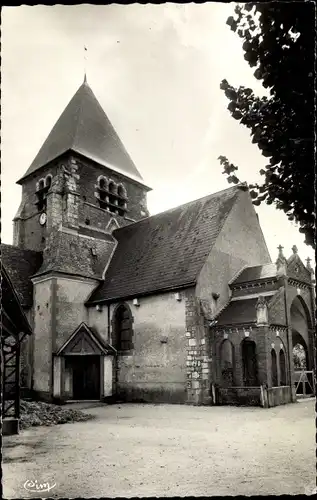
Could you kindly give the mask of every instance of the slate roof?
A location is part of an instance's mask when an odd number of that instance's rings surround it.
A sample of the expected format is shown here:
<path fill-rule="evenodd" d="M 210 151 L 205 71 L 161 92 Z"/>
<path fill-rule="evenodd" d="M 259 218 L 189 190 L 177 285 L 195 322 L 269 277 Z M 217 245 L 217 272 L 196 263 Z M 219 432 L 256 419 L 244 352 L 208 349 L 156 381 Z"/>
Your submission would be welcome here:
<path fill-rule="evenodd" d="M 272 263 L 250 267 L 245 268 L 237 278 L 233 282 L 231 285 L 232 286 L 240 284 L 247 282 L 255 281 L 272 278 L 276 277 L 276 264 Z"/>
<path fill-rule="evenodd" d="M 33 304 L 33 285 L 30 279 L 31 275 L 32 277 L 40 267 L 42 262 L 42 253 L 34 251 L 21 249 L 12 245 L 5 244 L 1 244 L 1 262 L 5 268 L 13 285 L 22 306 L 29 307 Z"/>
<path fill-rule="evenodd" d="M 73 97 L 54 126 L 31 165 L 24 175 L 18 182 L 19 184 L 26 177 L 67 151 L 71 150 L 97 162 L 102 165 L 124 174 L 143 184 L 143 179 L 126 150 L 107 116 L 89 86 L 85 80 Z"/>
<path fill-rule="evenodd" d="M 118 240 L 118 244 L 105 276 L 105 281 L 94 291 L 87 304 L 113 299 L 124 298 L 195 284 L 199 273 L 208 256 L 225 221 L 236 200 L 240 190 L 239 186 L 230 188 L 145 219 L 114 231 L 113 236 Z"/>
<path fill-rule="evenodd" d="M 29 323 L 22 308 L 21 302 L 8 273 L 2 261 L 1 270 L 1 307 L 2 311 L 1 318 L 2 334 L 4 337 L 10 334 L 17 335 L 18 337 L 21 332 L 31 335 L 32 331 Z"/>
<path fill-rule="evenodd" d="M 256 322 L 256 305 L 259 298 L 254 298 L 252 299 L 237 300 L 229 303 L 229 304 L 219 316 L 217 319 L 217 326 L 233 325 L 242 324 L 247 324 Z"/>
<path fill-rule="evenodd" d="M 95 238 L 93 244 L 90 239 L 83 238 L 79 235 L 69 234 L 58 230 L 51 233 L 47 241 L 47 245 L 43 253 L 43 264 L 38 270 L 36 274 L 38 276 L 52 271 L 62 273 L 71 274 L 94 279 L 101 280 L 103 275 L 104 269 L 112 254 L 115 244 L 114 239 L 108 234 L 108 240 Z M 93 256 L 91 251 L 93 247 L 95 251 Z"/>

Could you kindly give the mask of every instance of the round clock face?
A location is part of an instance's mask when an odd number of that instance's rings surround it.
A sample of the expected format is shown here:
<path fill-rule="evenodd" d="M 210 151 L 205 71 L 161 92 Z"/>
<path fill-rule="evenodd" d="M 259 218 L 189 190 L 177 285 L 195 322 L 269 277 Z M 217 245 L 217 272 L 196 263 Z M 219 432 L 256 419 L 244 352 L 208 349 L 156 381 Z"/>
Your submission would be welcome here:
<path fill-rule="evenodd" d="M 47 218 L 46 213 L 43 212 L 40 216 L 39 221 L 41 225 L 44 225 L 46 222 Z"/>

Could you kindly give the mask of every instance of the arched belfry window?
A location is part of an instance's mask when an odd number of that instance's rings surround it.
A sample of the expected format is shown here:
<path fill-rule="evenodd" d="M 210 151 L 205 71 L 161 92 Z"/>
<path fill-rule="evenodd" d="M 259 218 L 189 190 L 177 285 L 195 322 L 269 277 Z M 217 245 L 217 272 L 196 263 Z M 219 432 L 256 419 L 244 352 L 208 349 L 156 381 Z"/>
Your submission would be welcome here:
<path fill-rule="evenodd" d="M 117 308 L 114 313 L 113 324 L 113 337 L 115 348 L 119 351 L 128 351 L 133 349 L 133 320 L 131 312 L 128 306 L 124 304 L 120 304 Z"/>
<path fill-rule="evenodd" d="M 104 176 L 99 176 L 97 183 L 97 191 L 96 196 L 100 207 L 118 215 L 124 216 L 127 211 L 127 195 L 125 187 L 121 184 L 117 185 L 112 179 L 107 180 Z"/>
<path fill-rule="evenodd" d="M 127 206 L 127 201 L 126 203 L 127 197 L 127 195 L 126 190 L 122 184 L 120 184 L 117 189 L 118 204 L 119 210 L 119 214 L 120 212 L 120 210 L 126 210 Z"/>
<path fill-rule="evenodd" d="M 51 175 L 48 175 L 45 180 L 41 179 L 37 182 L 36 187 L 36 197 L 37 199 L 36 204 L 38 211 L 42 211 L 46 210 L 47 206 L 47 194 L 51 186 L 52 180 L 52 179 Z"/>

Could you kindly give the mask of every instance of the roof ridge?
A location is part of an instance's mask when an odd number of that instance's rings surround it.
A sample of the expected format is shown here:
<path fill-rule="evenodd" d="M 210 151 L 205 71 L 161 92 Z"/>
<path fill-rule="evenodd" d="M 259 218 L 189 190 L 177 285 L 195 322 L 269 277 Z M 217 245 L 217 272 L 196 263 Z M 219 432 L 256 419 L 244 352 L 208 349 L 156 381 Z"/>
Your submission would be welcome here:
<path fill-rule="evenodd" d="M 233 284 L 236 279 L 240 276 L 245 269 L 249 267 L 254 267 L 252 266 L 248 266 L 248 264 L 245 264 L 231 279 L 230 281 L 229 279 L 228 286 L 229 286 Z"/>
<path fill-rule="evenodd" d="M 202 197 L 182 204 L 165 210 L 136 221 L 130 223 L 113 231 L 113 233 L 116 233 L 117 231 L 121 231 L 135 225 L 149 220 L 172 211 L 175 210 L 182 208 L 186 208 L 185 207 L 203 200 L 206 199 L 210 198 L 214 196 L 219 195 L 226 191 L 232 190 L 234 193 L 234 190 L 238 190 L 240 186 L 233 186 L 214 193 L 209 194 Z"/>
<path fill-rule="evenodd" d="M 236 201 L 236 199 L 238 191 L 236 189 L 236 192 L 233 191 L 233 195 L 231 199 L 232 203 L 229 210 L 226 213 L 221 219 L 220 217 L 220 222 L 217 228 L 217 232 L 215 236 L 214 242 L 210 247 L 208 255 L 209 255 L 213 248 L 216 242 L 218 237 L 221 232 L 228 217 L 231 212 L 233 205 Z M 203 262 L 200 269 L 196 274 L 196 278 L 197 280 L 205 264 L 205 262 Z M 236 198 L 233 201 L 232 198 Z"/>
<path fill-rule="evenodd" d="M 73 135 L 71 146 L 71 149 L 75 147 L 76 142 L 79 128 L 81 113 L 82 115 L 83 103 L 83 98 L 81 98 L 80 102 L 80 106 L 77 115 L 78 119 L 76 124 L 75 131 Z M 90 89 L 89 85 L 86 83 L 84 81 L 77 91 L 78 94 L 81 91 L 82 87 L 87 87 Z"/>

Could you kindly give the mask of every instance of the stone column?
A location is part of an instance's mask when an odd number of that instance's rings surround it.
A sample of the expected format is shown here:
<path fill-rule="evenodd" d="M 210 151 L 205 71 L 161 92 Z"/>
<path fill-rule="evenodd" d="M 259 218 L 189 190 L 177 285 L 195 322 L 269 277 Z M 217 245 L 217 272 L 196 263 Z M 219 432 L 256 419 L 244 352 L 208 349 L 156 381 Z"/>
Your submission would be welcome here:
<path fill-rule="evenodd" d="M 268 384 L 268 373 L 270 369 L 270 365 L 269 358 L 271 349 L 268 343 L 268 335 L 269 327 L 262 325 L 257 328 L 255 332 L 256 348 L 257 352 L 258 370 L 258 376 L 260 385 L 264 386 Z"/>
<path fill-rule="evenodd" d="M 53 397 L 57 399 L 61 399 L 62 391 L 62 372 L 61 374 L 62 368 L 62 362 L 61 364 L 62 359 L 61 356 L 55 356 L 54 358 L 53 373 Z"/>
<path fill-rule="evenodd" d="M 112 389 L 113 385 L 113 357 L 111 356 L 104 356 L 103 359 L 103 397 L 108 398 L 106 397 L 111 397 L 113 393 Z"/>
<path fill-rule="evenodd" d="M 187 402 L 194 405 L 205 404 L 210 404 L 211 400 L 210 389 L 211 372 L 210 357 L 210 348 L 208 338 L 208 330 L 205 325 L 204 319 L 199 302 L 193 292 L 186 297 L 185 311 L 186 321 L 186 339 L 187 359 L 186 363 L 187 367 Z"/>

